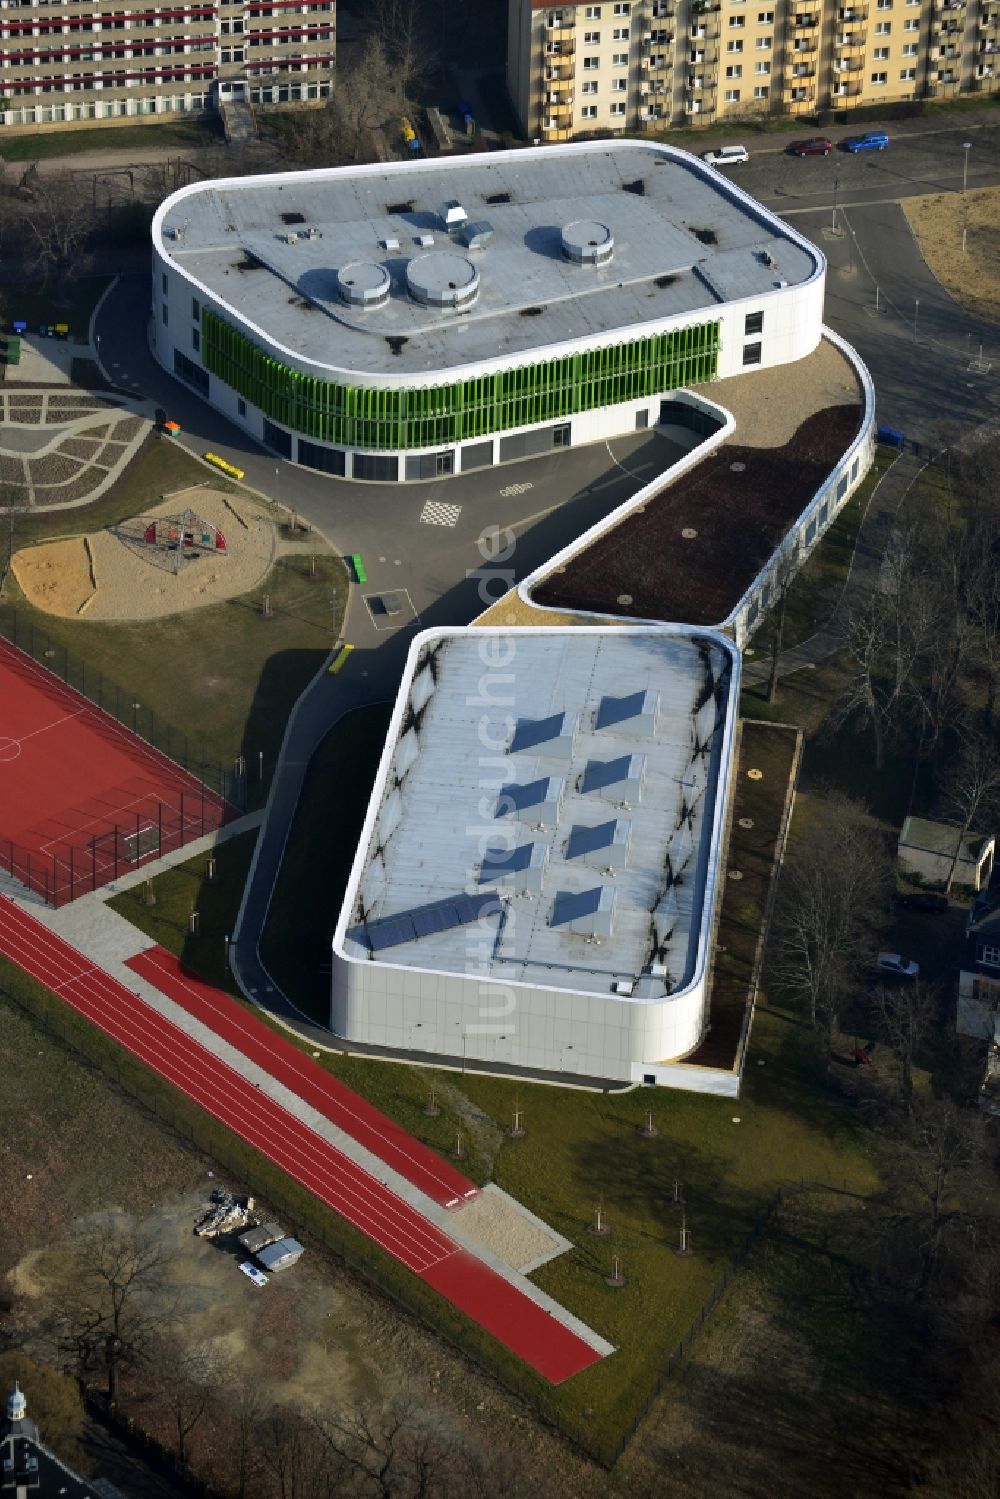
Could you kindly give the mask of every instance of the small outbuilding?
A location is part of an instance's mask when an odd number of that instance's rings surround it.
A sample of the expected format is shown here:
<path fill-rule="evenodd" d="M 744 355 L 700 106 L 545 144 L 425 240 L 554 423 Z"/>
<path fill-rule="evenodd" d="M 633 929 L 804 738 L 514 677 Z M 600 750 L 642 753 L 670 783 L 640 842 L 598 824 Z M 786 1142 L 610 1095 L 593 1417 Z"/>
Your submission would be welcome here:
<path fill-rule="evenodd" d="M 969 831 L 964 834 L 958 824 L 910 816 L 906 818 L 898 844 L 898 859 L 900 871 L 905 877 L 931 887 L 944 887 L 949 883 L 977 893 L 989 884 L 994 862 L 995 836 Z"/>
<path fill-rule="evenodd" d="M 265 1270 L 275 1273 L 291 1266 L 300 1258 L 304 1251 L 303 1245 L 289 1236 L 271 1244 L 257 1253 L 256 1257 Z"/>
<path fill-rule="evenodd" d="M 269 1222 L 252 1229 L 243 1234 L 238 1238 L 240 1243 L 250 1254 L 257 1254 L 267 1246 L 285 1238 L 284 1231 L 277 1223 Z"/>

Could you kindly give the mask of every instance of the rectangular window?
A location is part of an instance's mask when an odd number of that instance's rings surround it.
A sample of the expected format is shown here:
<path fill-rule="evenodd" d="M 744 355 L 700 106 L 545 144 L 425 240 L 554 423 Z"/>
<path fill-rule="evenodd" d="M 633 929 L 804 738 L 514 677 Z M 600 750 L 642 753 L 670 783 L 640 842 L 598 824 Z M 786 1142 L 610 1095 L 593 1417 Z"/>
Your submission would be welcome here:
<path fill-rule="evenodd" d="M 758 85 L 754 87 L 753 96 L 755 100 L 766 100 L 769 96 L 769 87 Z"/>
<path fill-rule="evenodd" d="M 763 323 L 763 311 L 756 312 L 747 314 L 745 318 L 745 335 L 747 336 L 762 333 Z"/>
<path fill-rule="evenodd" d="M 590 71 L 598 69 L 599 65 L 599 58 L 595 56 L 585 56 L 583 60 L 583 66 L 585 71 Z"/>
<path fill-rule="evenodd" d="M 247 412 L 246 401 L 242 398 L 237 398 L 237 406 L 238 416 L 242 418 L 246 417 Z"/>
<path fill-rule="evenodd" d="M 994 966 L 1000 965 L 1000 947 L 997 946 L 984 944 L 980 950 L 980 957 L 979 961 Z"/>
<path fill-rule="evenodd" d="M 174 374 L 197 390 L 202 395 L 207 397 L 209 393 L 209 374 L 192 361 L 177 348 L 174 352 Z"/>
<path fill-rule="evenodd" d="M 901 81 L 913 81 L 916 77 L 916 68 L 911 66 L 901 69 L 900 76 Z"/>
<path fill-rule="evenodd" d="M 628 53 L 616 53 L 612 55 L 612 67 L 627 67 L 628 63 Z"/>
<path fill-rule="evenodd" d="M 629 16 L 631 8 L 630 0 L 616 0 L 613 6 L 613 14 L 617 16 Z"/>
<path fill-rule="evenodd" d="M 586 80 L 582 82 L 581 89 L 583 95 L 596 95 L 598 92 L 598 83 L 594 80 Z"/>
<path fill-rule="evenodd" d="M 600 45 L 600 32 L 596 31 L 585 31 L 583 37 L 584 44 L 589 45 Z"/>
<path fill-rule="evenodd" d="M 891 22 L 884 21 L 880 21 L 875 23 L 875 35 L 880 36 L 887 36 L 891 34 Z"/>
<path fill-rule="evenodd" d="M 584 119 L 594 119 L 597 115 L 597 105 L 586 105 L 581 107 L 581 117 Z"/>
<path fill-rule="evenodd" d="M 601 5 L 587 5 L 585 8 L 585 19 L 591 20 L 596 19 L 600 19 L 601 13 Z"/>
<path fill-rule="evenodd" d="M 910 18 L 903 21 L 903 30 L 906 32 L 912 32 L 919 31 L 920 23 L 919 18 Z"/>
<path fill-rule="evenodd" d="M 626 112 L 626 104 L 623 102 L 613 102 L 610 107 L 610 111 L 611 115 L 617 117 L 624 116 Z"/>
<path fill-rule="evenodd" d="M 198 329 L 192 329 L 192 347 L 195 352 L 200 352 L 200 333 Z"/>
<path fill-rule="evenodd" d="M 766 61 L 758 61 L 755 65 L 755 74 L 765 76 L 769 75 L 771 70 L 771 64 Z"/>
<path fill-rule="evenodd" d="M 740 29 L 745 27 L 746 18 L 742 15 L 730 15 L 728 19 L 728 24 L 731 29 Z"/>
<path fill-rule="evenodd" d="M 627 77 L 619 77 L 612 80 L 612 92 L 623 93 L 627 92 L 628 88 L 628 81 Z"/>
<path fill-rule="evenodd" d="M 167 304 L 163 304 L 161 311 L 162 313 L 162 321 L 164 325 L 168 325 L 168 308 Z"/>
<path fill-rule="evenodd" d="M 727 89 L 725 92 L 724 102 L 729 103 L 740 103 L 740 89 Z"/>
<path fill-rule="evenodd" d="M 762 354 L 762 346 L 760 342 L 749 344 L 744 347 L 742 361 L 744 366 L 753 366 L 761 364 Z"/>
<path fill-rule="evenodd" d="M 773 24 L 774 18 L 774 12 L 769 10 L 760 12 L 757 17 L 758 24 L 766 25 Z"/>
<path fill-rule="evenodd" d="M 873 54 L 873 60 L 880 61 L 888 60 L 889 54 L 889 48 L 886 46 L 882 46 L 874 49 Z"/>
<path fill-rule="evenodd" d="M 727 53 L 734 54 L 742 53 L 744 44 L 742 39 L 735 39 L 727 42 Z"/>
<path fill-rule="evenodd" d="M 612 40 L 617 42 L 628 41 L 630 34 L 630 27 L 615 27 L 612 31 Z"/>
<path fill-rule="evenodd" d="M 871 74 L 871 82 L 873 86 L 884 86 L 887 81 L 887 73 L 883 71 L 881 72 L 875 72 Z"/>
<path fill-rule="evenodd" d="M 731 65 L 726 67 L 725 73 L 726 79 L 739 79 L 742 75 L 742 65 Z"/>
<path fill-rule="evenodd" d="M 757 37 L 755 45 L 757 50 L 770 50 L 772 47 L 772 37 Z"/>
<path fill-rule="evenodd" d="M 192 298 L 192 318 L 195 322 L 200 321 L 201 310 L 199 300 L 196 298 Z"/>
<path fill-rule="evenodd" d="M 918 52 L 918 43 L 905 43 L 902 48 L 902 55 L 906 57 L 912 56 L 916 56 Z"/>
<path fill-rule="evenodd" d="M 168 280 L 167 276 L 164 272 L 161 278 L 162 292 L 165 297 L 168 293 Z"/>

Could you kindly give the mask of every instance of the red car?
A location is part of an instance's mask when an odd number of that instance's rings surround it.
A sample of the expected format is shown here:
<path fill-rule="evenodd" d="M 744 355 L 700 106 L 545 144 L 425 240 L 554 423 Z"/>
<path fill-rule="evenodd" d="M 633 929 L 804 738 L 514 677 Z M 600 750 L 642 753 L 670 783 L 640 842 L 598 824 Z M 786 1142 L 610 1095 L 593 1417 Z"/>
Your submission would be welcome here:
<path fill-rule="evenodd" d="M 833 142 L 823 137 L 814 137 L 791 143 L 788 148 L 788 153 L 798 157 L 815 154 L 826 156 L 833 150 Z"/>

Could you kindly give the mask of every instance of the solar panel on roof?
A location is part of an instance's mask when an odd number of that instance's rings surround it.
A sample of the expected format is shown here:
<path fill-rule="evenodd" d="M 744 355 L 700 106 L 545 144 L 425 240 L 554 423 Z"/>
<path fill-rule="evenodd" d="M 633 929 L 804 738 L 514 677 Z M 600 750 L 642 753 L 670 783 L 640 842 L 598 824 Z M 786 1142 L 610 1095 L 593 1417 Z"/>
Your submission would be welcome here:
<path fill-rule="evenodd" d="M 622 756 L 609 761 L 589 760 L 583 774 L 581 786 L 582 791 L 587 792 L 598 790 L 614 785 L 626 779 L 630 772 L 631 756 Z"/>
<path fill-rule="evenodd" d="M 387 918 L 381 921 L 367 923 L 350 934 L 358 940 L 366 943 L 373 952 L 400 945 L 412 940 L 416 935 L 412 921 L 408 916 Z"/>
<path fill-rule="evenodd" d="M 567 924 L 595 914 L 600 907 L 603 887 L 599 886 L 582 892 L 564 891 L 558 892 L 554 899 L 550 924 L 554 926 Z"/>
<path fill-rule="evenodd" d="M 350 938 L 377 952 L 474 922 L 482 918 L 500 913 L 503 901 L 496 890 L 472 895 L 461 894 L 421 907 L 361 924 L 348 932 Z"/>
<path fill-rule="evenodd" d="M 590 827 L 579 825 L 572 827 L 566 847 L 566 858 L 571 859 L 580 857 L 590 852 L 609 847 L 614 843 L 617 820 L 611 820 L 595 827 Z"/>
<path fill-rule="evenodd" d="M 518 719 L 509 753 L 523 752 L 562 737 L 568 731 L 567 716 L 564 712 L 541 719 Z"/>

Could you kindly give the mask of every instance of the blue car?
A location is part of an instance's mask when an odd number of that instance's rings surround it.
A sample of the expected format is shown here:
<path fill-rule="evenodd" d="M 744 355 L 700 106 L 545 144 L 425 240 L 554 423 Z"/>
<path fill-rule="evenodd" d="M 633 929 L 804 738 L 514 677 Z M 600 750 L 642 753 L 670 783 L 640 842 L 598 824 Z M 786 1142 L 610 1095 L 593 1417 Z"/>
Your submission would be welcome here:
<path fill-rule="evenodd" d="M 840 144 L 844 150 L 853 153 L 869 150 L 885 150 L 889 144 L 889 138 L 887 132 L 873 131 L 858 136 L 846 137 Z"/>

